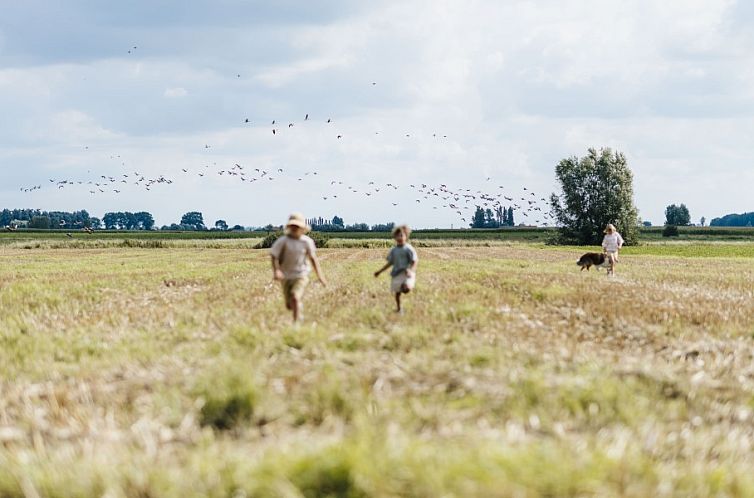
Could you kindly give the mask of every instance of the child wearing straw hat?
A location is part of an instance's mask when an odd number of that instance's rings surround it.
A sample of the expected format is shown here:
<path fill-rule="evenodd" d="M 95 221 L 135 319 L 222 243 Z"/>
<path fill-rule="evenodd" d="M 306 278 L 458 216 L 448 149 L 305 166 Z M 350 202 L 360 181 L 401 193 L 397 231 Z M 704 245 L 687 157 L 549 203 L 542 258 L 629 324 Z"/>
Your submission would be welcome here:
<path fill-rule="evenodd" d="M 328 285 L 322 274 L 316 254 L 316 248 L 313 240 L 305 234 L 311 230 L 301 213 L 292 213 L 285 227 L 285 234 L 274 242 L 270 250 L 274 280 L 281 282 L 286 305 L 286 308 L 292 311 L 294 323 L 302 319 L 303 295 L 308 283 L 308 276 L 310 272 L 310 261 L 319 280 L 323 285 Z"/>
<path fill-rule="evenodd" d="M 617 232 L 616 227 L 612 224 L 608 224 L 605 229 L 602 245 L 603 250 L 607 256 L 609 264 L 608 275 L 614 275 L 615 265 L 618 260 L 618 253 L 624 243 L 624 241 L 620 233 Z"/>

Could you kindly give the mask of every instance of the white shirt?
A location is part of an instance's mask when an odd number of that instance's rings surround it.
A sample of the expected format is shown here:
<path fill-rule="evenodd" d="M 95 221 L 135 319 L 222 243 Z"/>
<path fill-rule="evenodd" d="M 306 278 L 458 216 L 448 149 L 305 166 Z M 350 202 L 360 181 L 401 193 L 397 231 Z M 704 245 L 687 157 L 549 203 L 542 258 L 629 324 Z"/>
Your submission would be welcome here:
<path fill-rule="evenodd" d="M 273 244 L 270 250 L 270 254 L 279 260 L 280 269 L 283 273 L 286 280 L 289 280 L 306 277 L 310 273 L 309 257 L 314 256 L 316 249 L 314 241 L 310 237 L 303 235 L 297 239 L 284 235 L 276 240 Z"/>
<path fill-rule="evenodd" d="M 603 249 L 608 252 L 617 252 L 623 245 L 624 241 L 621 235 L 617 231 L 610 234 L 605 234 L 602 244 Z"/>

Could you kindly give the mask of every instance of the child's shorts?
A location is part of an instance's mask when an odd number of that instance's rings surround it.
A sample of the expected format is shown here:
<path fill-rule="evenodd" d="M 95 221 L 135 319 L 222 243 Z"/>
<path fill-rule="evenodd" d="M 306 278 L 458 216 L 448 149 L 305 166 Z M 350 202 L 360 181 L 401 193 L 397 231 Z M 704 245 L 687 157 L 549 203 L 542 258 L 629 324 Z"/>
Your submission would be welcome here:
<path fill-rule="evenodd" d="M 402 292 L 402 288 L 405 283 L 410 291 L 415 287 L 416 279 L 415 273 L 410 278 L 405 272 L 399 273 L 399 275 L 392 277 L 391 284 L 391 291 L 393 294 Z"/>
<path fill-rule="evenodd" d="M 282 285 L 283 293 L 287 304 L 291 299 L 295 297 L 299 301 L 300 301 L 308 284 L 308 277 L 302 277 L 298 278 L 283 280 Z"/>
<path fill-rule="evenodd" d="M 608 258 L 612 257 L 613 261 L 617 262 L 618 260 L 618 252 L 616 251 L 606 251 Z"/>

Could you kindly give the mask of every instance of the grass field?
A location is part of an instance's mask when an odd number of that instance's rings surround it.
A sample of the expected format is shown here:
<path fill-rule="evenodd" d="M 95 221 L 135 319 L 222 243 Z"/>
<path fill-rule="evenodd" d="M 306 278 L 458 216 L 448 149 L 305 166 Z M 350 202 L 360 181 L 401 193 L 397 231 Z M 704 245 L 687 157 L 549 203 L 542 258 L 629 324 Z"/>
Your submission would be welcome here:
<path fill-rule="evenodd" d="M 255 241 L 180 241 L 154 249 L 142 244 L 77 245 L 77 240 L 48 240 L 26 249 L 21 241 L 0 246 L 0 497 L 191 497 L 196 496 L 333 497 L 754 496 L 754 243 L 652 244 L 625 250 L 616 277 L 608 280 L 603 272 L 579 272 L 574 262 L 586 248 L 553 248 L 538 244 L 492 242 L 476 247 L 421 246 L 418 286 L 402 316 L 393 315 L 387 280 L 371 277 L 384 258 L 383 248 L 333 248 L 320 251 L 330 287 L 310 286 L 306 302 L 306 325 L 295 329 L 288 324 L 279 290 L 271 281 L 267 252 L 248 249 Z"/>
<path fill-rule="evenodd" d="M 9 245 L 17 247 L 34 248 L 69 242 L 75 240 L 80 248 L 97 245 L 101 248 L 114 247 L 127 241 L 136 241 L 143 246 L 164 244 L 164 247 L 178 247 L 182 242 L 186 247 L 187 241 L 198 241 L 218 243 L 233 240 L 262 239 L 270 232 L 228 231 L 148 231 L 98 230 L 93 234 L 87 234 L 80 231 L 19 229 L 15 232 L 0 231 L 0 246 Z M 420 229 L 413 232 L 413 240 L 443 245 L 446 241 L 488 241 L 511 242 L 546 243 L 555 235 L 555 228 L 535 227 L 511 227 L 498 229 Z M 642 227 L 640 231 L 640 243 L 711 242 L 754 242 L 754 227 L 679 227 L 679 237 L 667 238 L 662 237 L 662 227 Z M 328 238 L 351 241 L 365 241 L 363 245 L 368 245 L 371 240 L 391 240 L 390 232 L 324 232 Z M 70 233 L 71 238 L 65 233 Z"/>

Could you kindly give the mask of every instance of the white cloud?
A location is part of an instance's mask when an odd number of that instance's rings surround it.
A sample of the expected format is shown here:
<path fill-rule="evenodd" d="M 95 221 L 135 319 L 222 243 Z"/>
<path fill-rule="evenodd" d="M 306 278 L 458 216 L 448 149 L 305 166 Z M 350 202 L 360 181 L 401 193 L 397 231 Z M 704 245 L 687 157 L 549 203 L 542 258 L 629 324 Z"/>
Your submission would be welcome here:
<path fill-rule="evenodd" d="M 36 178 L 58 170 L 118 172 L 135 168 L 178 179 L 159 196 L 132 189 L 127 197 L 81 195 L 74 190 L 29 198 L 12 191 L 3 197 L 12 204 L 58 203 L 39 207 L 106 209 L 124 205 L 153 209 L 160 223 L 174 222 L 181 209 L 203 209 L 207 218 L 258 224 L 282 218 L 294 205 L 310 214 L 345 214 L 349 221 L 402 221 L 425 226 L 459 224 L 449 213 L 416 203 L 412 192 L 394 191 L 367 198 L 333 190 L 327 178 L 341 178 L 355 186 L 374 182 L 441 182 L 476 189 L 488 188 L 487 177 L 517 193 L 524 185 L 545 195 L 554 188 L 553 168 L 561 157 L 584 154 L 588 147 L 606 145 L 624 150 L 635 172 L 636 196 L 642 215 L 660 223 L 665 204 L 685 201 L 695 218 L 752 209 L 744 184 L 750 183 L 748 164 L 754 148 L 747 134 L 754 122 L 754 39 L 750 33 L 754 19 L 742 17 L 733 0 L 680 0 L 572 1 L 417 0 L 376 2 L 354 15 L 309 23 L 279 21 L 274 28 L 245 27 L 240 18 L 233 29 L 220 30 L 192 18 L 190 29 L 171 26 L 171 36 L 159 37 L 165 27 L 158 24 L 141 29 L 146 39 L 134 56 L 116 55 L 69 64 L 55 61 L 0 70 L 0 105 L 5 113 L 0 128 L 4 169 L 16 167 L 12 181 L 36 183 Z M 215 173 L 235 163 L 301 174 L 317 170 L 322 175 L 298 183 L 298 176 L 251 187 Z M 186 31 L 202 45 L 186 51 L 166 40 Z M 213 176 L 184 175 L 210 165 Z M 270 131 L 272 118 L 281 126 L 274 137 Z M 122 162 L 109 161 L 111 152 L 124 156 Z"/>
<path fill-rule="evenodd" d="M 165 89 L 164 94 L 165 98 L 180 98 L 188 96 L 188 91 L 182 87 L 173 87 Z"/>

